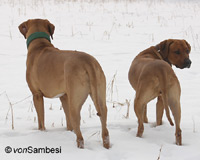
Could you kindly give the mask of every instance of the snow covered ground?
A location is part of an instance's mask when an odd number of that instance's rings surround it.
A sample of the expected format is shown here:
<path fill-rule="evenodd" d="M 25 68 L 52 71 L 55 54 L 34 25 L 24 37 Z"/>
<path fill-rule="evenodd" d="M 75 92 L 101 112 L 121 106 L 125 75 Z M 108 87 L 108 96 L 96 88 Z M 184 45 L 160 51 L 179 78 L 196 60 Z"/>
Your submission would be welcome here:
<path fill-rule="evenodd" d="M 162 160 L 200 160 L 200 154 L 200 48 L 200 2 L 196 0 L 100 0 L 73 0 L 69 1 L 61 0 L 0 0 L 0 84 L 0 160 L 11 159 L 67 159 L 74 160 L 83 159 L 106 160 L 155 160 L 160 158 Z M 25 40 L 18 30 L 18 25 L 30 18 L 42 18 L 49 19 L 56 27 L 52 43 L 60 49 L 85 51 L 94 56 L 100 63 L 105 73 L 107 80 L 107 86 L 108 127 L 110 134 L 111 147 L 108 151 L 102 147 L 101 132 L 101 128 L 99 118 L 96 114 L 92 101 L 88 98 L 83 107 L 82 112 L 81 128 L 85 142 L 85 149 L 78 149 L 76 146 L 76 138 L 74 133 L 66 131 L 65 116 L 58 99 L 45 99 L 45 105 L 46 131 L 42 132 L 37 130 L 37 118 L 35 110 L 32 103 L 32 97 L 25 80 L 26 60 L 27 49 Z M 132 60 L 139 52 L 151 46 L 157 44 L 161 41 L 169 38 L 182 39 L 186 39 L 192 46 L 191 56 L 192 64 L 191 68 L 182 70 L 173 67 L 181 84 L 182 92 L 181 100 L 182 114 L 181 124 L 183 145 L 179 146 L 175 145 L 175 128 L 170 126 L 165 116 L 163 117 L 164 125 L 157 127 L 155 125 L 155 101 L 148 103 L 148 113 L 149 123 L 145 125 L 144 134 L 142 138 L 136 138 L 137 126 L 137 120 L 133 108 L 133 101 L 135 94 L 128 81 L 128 71 Z M 48 154 L 12 153 L 8 154 L 4 152 L 7 145 L 13 148 L 26 148 L 30 146 L 35 148 L 42 147 L 57 148 L 61 147 L 61 153 Z M 127 107 L 126 100 L 130 100 L 130 116 L 126 118 Z M 13 109 L 13 121 L 14 129 L 12 129 L 12 111 L 10 107 L 10 102 Z M 114 75 L 113 93 L 111 89 L 111 83 Z"/>

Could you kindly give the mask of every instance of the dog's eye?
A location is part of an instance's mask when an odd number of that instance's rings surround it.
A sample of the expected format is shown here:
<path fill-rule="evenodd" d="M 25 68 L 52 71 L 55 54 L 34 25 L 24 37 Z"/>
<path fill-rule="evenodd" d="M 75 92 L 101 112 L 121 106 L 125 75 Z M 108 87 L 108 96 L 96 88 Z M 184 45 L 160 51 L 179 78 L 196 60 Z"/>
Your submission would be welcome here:
<path fill-rule="evenodd" d="M 186 52 L 188 54 L 191 52 L 187 49 Z"/>
<path fill-rule="evenodd" d="M 180 54 L 180 52 L 178 51 L 180 50 L 176 51 L 173 53 Z"/>

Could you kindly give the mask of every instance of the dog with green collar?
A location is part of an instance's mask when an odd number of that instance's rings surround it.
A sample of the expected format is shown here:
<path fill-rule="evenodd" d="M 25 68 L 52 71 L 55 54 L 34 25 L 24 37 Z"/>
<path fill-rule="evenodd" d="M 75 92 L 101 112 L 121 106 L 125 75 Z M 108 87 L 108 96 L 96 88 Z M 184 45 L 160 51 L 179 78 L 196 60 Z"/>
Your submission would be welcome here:
<path fill-rule="evenodd" d="M 53 34 L 56 27 L 47 20 L 39 19 L 31 19 L 19 25 L 19 29 L 22 34 L 27 40 L 28 55 L 27 56 L 27 62 L 26 79 L 33 96 L 33 100 L 36 110 L 38 118 L 38 128 L 41 130 L 45 130 L 44 115 L 44 104 L 43 97 L 52 98 L 60 98 L 61 103 L 66 116 L 67 130 L 73 130 L 77 137 L 77 147 L 84 148 L 84 141 L 80 129 L 80 110 L 88 95 L 90 95 L 93 101 L 97 111 L 97 113 L 100 118 L 102 126 L 102 132 L 103 146 L 108 149 L 110 147 L 109 134 L 107 128 L 106 86 L 106 81 L 104 73 L 100 65 L 95 58 L 88 54 L 83 52 L 60 50 L 54 47 L 51 42 L 50 37 L 53 39 Z"/>

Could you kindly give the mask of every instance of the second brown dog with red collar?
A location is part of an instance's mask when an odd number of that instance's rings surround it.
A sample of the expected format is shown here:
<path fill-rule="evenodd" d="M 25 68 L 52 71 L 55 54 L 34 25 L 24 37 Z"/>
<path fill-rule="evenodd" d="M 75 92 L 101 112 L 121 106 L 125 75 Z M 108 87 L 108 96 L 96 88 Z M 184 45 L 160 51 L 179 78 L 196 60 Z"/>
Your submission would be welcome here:
<path fill-rule="evenodd" d="M 158 101 L 156 106 L 157 116 L 157 125 L 162 125 L 162 119 L 163 111 L 165 108 L 167 117 L 171 125 L 173 125 L 172 121 L 169 114 L 169 106 L 173 114 L 176 128 L 176 133 L 175 131 L 176 139 L 176 144 L 181 146 L 182 142 L 180 125 L 181 113 L 180 99 L 181 91 L 180 84 L 177 77 L 172 69 L 171 65 L 174 65 L 179 68 L 189 68 L 191 64 L 189 57 L 189 55 L 191 48 L 188 42 L 184 40 L 169 39 L 164 41 L 157 45 L 149 48 L 143 51 L 136 56 L 131 65 L 129 72 L 129 81 L 132 86 L 136 92 L 136 96 L 134 102 L 134 109 L 139 122 L 137 136 L 140 137 L 142 136 L 144 129 L 143 122 L 148 122 L 146 114 L 146 106 L 148 102 L 157 97 L 158 97 Z"/>

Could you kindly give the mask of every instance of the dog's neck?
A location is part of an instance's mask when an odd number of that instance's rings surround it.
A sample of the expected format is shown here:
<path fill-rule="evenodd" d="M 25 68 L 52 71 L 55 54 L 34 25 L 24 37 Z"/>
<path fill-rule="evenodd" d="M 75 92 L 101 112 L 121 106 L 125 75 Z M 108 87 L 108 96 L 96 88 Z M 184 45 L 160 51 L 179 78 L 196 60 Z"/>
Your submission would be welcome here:
<path fill-rule="evenodd" d="M 43 32 L 36 32 L 32 34 L 27 38 L 27 43 L 26 41 L 27 45 L 27 49 L 28 48 L 31 42 L 36 39 L 43 38 L 49 41 L 50 42 L 51 42 L 50 37 L 47 33 Z"/>
<path fill-rule="evenodd" d="M 154 54 L 156 54 L 156 55 L 159 59 L 164 60 L 161 53 L 160 54 L 160 50 L 159 47 L 155 46 Z"/>
<path fill-rule="evenodd" d="M 160 48 L 160 47 L 159 43 L 158 45 L 154 46 L 156 50 L 155 54 L 162 60 L 163 60 L 170 64 L 171 67 L 173 65 L 169 62 L 168 58 L 164 58 L 162 52 Z"/>

